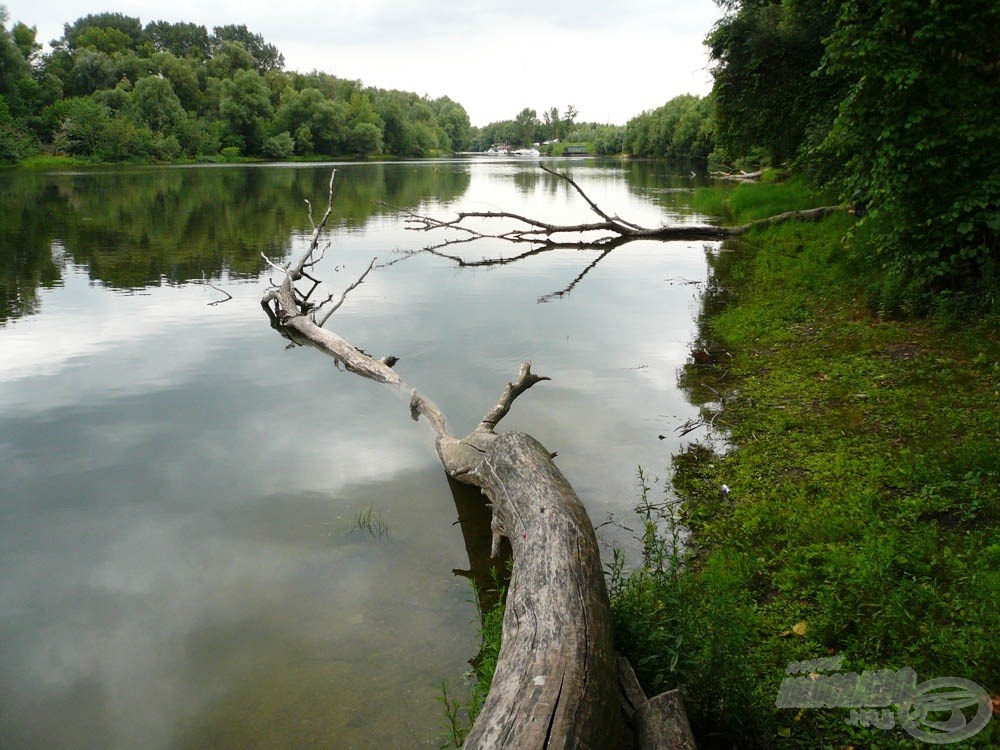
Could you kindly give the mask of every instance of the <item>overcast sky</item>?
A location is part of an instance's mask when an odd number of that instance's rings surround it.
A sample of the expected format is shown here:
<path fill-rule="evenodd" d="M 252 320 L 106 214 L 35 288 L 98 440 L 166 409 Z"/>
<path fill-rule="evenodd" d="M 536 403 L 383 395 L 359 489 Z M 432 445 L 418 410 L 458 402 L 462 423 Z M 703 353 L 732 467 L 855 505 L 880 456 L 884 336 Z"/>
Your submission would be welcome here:
<path fill-rule="evenodd" d="M 512 118 L 526 106 L 541 112 L 554 106 L 562 112 L 571 104 L 578 110 L 578 121 L 621 123 L 682 93 L 707 94 L 711 85 L 703 39 L 722 13 L 712 0 L 508 0 L 502 2 L 479 0 L 302 0 L 286 3 L 255 0 L 119 0 L 115 2 L 85 0 L 0 0 L 8 9 L 11 23 L 21 21 L 38 29 L 38 41 L 45 43 L 62 35 L 63 24 L 91 13 L 110 11 L 140 18 L 143 24 L 155 20 L 194 22 L 208 27 L 242 23 L 283 52 L 287 70 L 319 70 L 381 88 L 396 88 L 436 97 L 446 95 L 465 106 L 474 125 Z"/>

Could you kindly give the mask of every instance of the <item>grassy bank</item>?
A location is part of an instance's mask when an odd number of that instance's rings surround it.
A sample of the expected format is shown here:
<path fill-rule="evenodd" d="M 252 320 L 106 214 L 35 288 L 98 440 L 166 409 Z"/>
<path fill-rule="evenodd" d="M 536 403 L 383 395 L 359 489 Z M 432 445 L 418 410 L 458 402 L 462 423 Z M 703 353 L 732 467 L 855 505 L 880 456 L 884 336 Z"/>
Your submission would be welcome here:
<path fill-rule="evenodd" d="M 844 237 L 852 219 L 845 214 L 814 225 L 791 223 L 762 230 L 709 255 L 712 272 L 695 349 L 703 353 L 681 376 L 692 398 L 716 433 L 674 458 L 671 482 L 659 503 L 650 502 L 650 487 L 643 490 L 645 516 L 660 527 L 675 514 L 691 529 L 686 553 L 672 557 L 668 539 L 647 537 L 647 566 L 628 577 L 611 577 L 618 646 L 630 654 L 649 692 L 679 685 L 683 691 L 701 747 L 924 747 L 899 727 L 896 706 L 877 718 L 894 720 L 894 729 L 848 725 L 849 708 L 775 708 L 780 686 L 790 662 L 842 656 L 842 672 L 912 667 L 920 681 L 948 677 L 972 679 L 994 697 L 1000 690 L 1000 640 L 1000 339 L 996 320 L 899 322 L 879 319 L 862 302 L 865 286 Z M 703 209 L 728 212 L 734 222 L 823 202 L 797 183 L 746 186 L 698 195 Z M 995 720 L 977 735 L 952 747 L 994 747 L 1000 744 L 1000 727 Z"/>

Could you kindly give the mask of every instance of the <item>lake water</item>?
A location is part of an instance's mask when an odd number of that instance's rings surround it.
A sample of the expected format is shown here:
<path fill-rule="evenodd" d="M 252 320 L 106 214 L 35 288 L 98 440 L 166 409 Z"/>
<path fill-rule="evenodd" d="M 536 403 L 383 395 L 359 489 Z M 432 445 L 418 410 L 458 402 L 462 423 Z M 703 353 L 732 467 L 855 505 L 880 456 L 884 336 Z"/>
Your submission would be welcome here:
<path fill-rule="evenodd" d="M 332 164 L 96 170 L 76 173 L 0 173 L 0 748 L 437 748 L 445 732 L 440 685 L 463 697 L 462 676 L 479 645 L 472 585 L 456 572 L 479 566 L 488 537 L 476 496 L 453 494 L 434 453 L 430 428 L 410 420 L 406 399 L 377 384 L 338 371 L 313 349 L 287 349 L 258 305 L 272 275 L 259 253 L 279 260 L 306 248 L 310 232 L 306 198 L 321 216 Z M 443 407 L 456 434 L 472 428 L 525 359 L 550 378 L 520 398 L 501 427 L 530 431 L 548 447 L 599 525 L 602 545 L 631 548 L 637 465 L 662 476 L 681 443 L 675 429 L 698 412 L 677 388 L 678 371 L 688 358 L 706 272 L 706 243 L 633 242 L 608 254 L 575 250 L 544 253 L 501 267 L 473 269 L 430 254 L 410 254 L 446 236 L 408 231 L 396 207 L 441 217 L 460 211 L 506 210 L 570 224 L 595 218 L 578 194 L 528 161 L 457 160 L 413 163 L 338 165 L 327 259 L 317 272 L 339 292 L 377 256 L 379 265 L 326 326 L 374 355 L 397 354 L 400 375 Z M 557 161 L 605 210 L 644 225 L 701 221 L 688 206 L 694 180 L 653 165 Z M 446 249 L 471 259 L 517 252 L 493 240 Z"/>

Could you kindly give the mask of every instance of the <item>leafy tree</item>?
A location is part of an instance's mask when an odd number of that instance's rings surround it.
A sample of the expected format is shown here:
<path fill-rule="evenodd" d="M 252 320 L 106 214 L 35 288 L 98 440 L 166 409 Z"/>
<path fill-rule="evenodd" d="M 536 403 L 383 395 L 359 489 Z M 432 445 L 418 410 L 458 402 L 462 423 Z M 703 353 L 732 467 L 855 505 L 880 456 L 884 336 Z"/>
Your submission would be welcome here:
<path fill-rule="evenodd" d="M 330 74 L 318 71 L 314 71 L 308 74 L 294 73 L 287 74 L 293 88 L 300 90 L 306 88 L 315 88 L 321 91 L 325 97 L 338 100 L 349 101 L 354 95 L 363 92 L 362 82 L 338 78 Z"/>
<path fill-rule="evenodd" d="M 222 82 L 219 110 L 230 134 L 236 136 L 236 140 L 229 145 L 242 144 L 246 153 L 257 154 L 261 152 L 266 126 L 273 114 L 268 88 L 259 74 L 254 70 L 238 70 L 233 77 Z"/>
<path fill-rule="evenodd" d="M 409 119 L 406 112 L 408 104 L 402 92 L 393 91 L 382 93 L 378 98 L 376 106 L 378 114 L 383 124 L 383 138 L 384 148 L 390 153 L 402 156 L 417 156 L 418 145 Z"/>
<path fill-rule="evenodd" d="M 18 22 L 11 28 L 11 39 L 20 52 L 25 61 L 34 66 L 43 47 L 36 42 L 37 30 L 35 27 L 29 27 L 22 22 Z M 0 9 L 0 17 L 4 14 Z"/>
<path fill-rule="evenodd" d="M 375 124 L 381 129 L 382 123 L 371 97 L 367 92 L 355 91 L 350 95 L 349 100 L 350 116 L 352 124 L 363 122 Z"/>
<path fill-rule="evenodd" d="M 30 67 L 21 50 L 15 42 L 14 35 L 5 28 L 8 18 L 6 8 L 0 4 L 0 95 L 17 107 L 20 102 L 20 82 L 30 76 Z"/>
<path fill-rule="evenodd" d="M 151 60 L 157 72 L 170 82 L 175 93 L 182 107 L 187 111 L 198 111 L 201 105 L 202 96 L 195 62 L 191 59 L 181 59 L 169 52 L 159 52 L 154 54 Z"/>
<path fill-rule="evenodd" d="M 924 310 L 940 292 L 963 294 L 966 301 L 997 305 L 1000 280 L 1000 111 L 1000 69 L 995 32 L 1000 26 L 1000 5 L 990 0 L 966 0 L 959 2 L 912 0 L 846 1 L 828 44 L 825 69 L 852 82 L 824 147 L 828 171 L 847 197 L 866 206 L 868 214 L 858 234 L 861 255 L 877 260 L 883 281 L 879 302 L 887 309 Z"/>
<path fill-rule="evenodd" d="M 426 156 L 431 154 L 438 150 L 439 146 L 438 136 L 435 130 L 425 119 L 412 124 L 411 131 L 413 142 L 412 151 L 412 155 L 417 156 Z"/>
<path fill-rule="evenodd" d="M 352 129 L 348 144 L 348 150 L 352 153 L 363 155 L 380 152 L 383 148 L 382 135 L 381 131 L 375 123 L 361 121 L 355 124 Z"/>
<path fill-rule="evenodd" d="M 89 27 L 77 36 L 74 47 L 78 49 L 92 49 L 111 56 L 132 48 L 132 40 L 128 35 L 116 28 L 94 27 Z"/>
<path fill-rule="evenodd" d="M 560 126 L 560 117 L 558 108 L 554 107 L 544 111 L 542 116 L 541 141 L 555 140 L 559 138 Z"/>
<path fill-rule="evenodd" d="M 711 99 L 688 95 L 681 95 L 671 100 L 658 109 L 643 113 L 628 122 L 622 148 L 633 155 L 659 158 L 682 159 L 706 159 L 713 149 L 713 104 Z"/>
<path fill-rule="evenodd" d="M 574 105 L 568 105 L 565 110 L 563 116 L 557 122 L 557 137 L 563 139 L 567 138 L 569 132 L 573 125 L 578 114 L 578 111 Z"/>
<path fill-rule="evenodd" d="M 112 56 L 113 61 L 120 77 L 128 78 L 133 83 L 144 77 L 156 75 L 157 67 L 150 57 L 141 56 L 130 49 Z"/>
<path fill-rule="evenodd" d="M 4 96 L 0 94 L 0 163 L 8 164 L 16 162 L 24 158 L 34 151 L 33 139 L 29 133 L 17 123 L 11 115 Z"/>
<path fill-rule="evenodd" d="M 213 155 L 221 151 L 225 125 L 221 121 L 200 117 L 188 117 L 176 130 L 175 134 L 182 152 L 194 157 Z"/>
<path fill-rule="evenodd" d="M 169 80 L 155 76 L 148 76 L 136 81 L 131 98 L 132 107 L 138 121 L 147 125 L 154 133 L 171 134 L 186 120 L 186 114 Z"/>
<path fill-rule="evenodd" d="M 132 84 L 127 78 L 123 78 L 114 89 L 104 89 L 96 92 L 89 97 L 90 98 L 106 107 L 110 113 L 114 113 L 127 111 L 130 107 L 132 102 Z"/>
<path fill-rule="evenodd" d="M 218 47 L 227 42 L 234 42 L 239 44 L 250 54 L 254 61 L 254 67 L 259 73 L 263 74 L 271 70 L 281 70 L 284 66 L 284 57 L 273 45 L 267 43 L 260 34 L 255 34 L 249 31 L 246 26 L 242 25 L 228 25 L 214 28 L 212 38 L 214 46 Z"/>
<path fill-rule="evenodd" d="M 106 106 L 92 97 L 77 97 L 63 100 L 48 108 L 42 115 L 54 121 L 55 131 L 52 140 L 53 150 L 57 153 L 106 161 L 147 161 L 154 153 L 154 137 L 148 127 L 137 123 L 123 113 L 114 113 Z"/>
<path fill-rule="evenodd" d="M 136 18 L 126 16 L 120 13 L 101 13 L 88 15 L 79 19 L 72 24 L 65 24 L 63 38 L 53 43 L 62 48 L 73 50 L 86 46 L 86 40 L 90 39 L 93 30 L 116 30 L 128 38 L 127 48 L 135 49 L 146 39 L 140 20 Z"/>
<path fill-rule="evenodd" d="M 49 107 L 42 113 L 43 119 L 49 122 L 52 133 L 52 144 L 56 152 L 81 157 L 107 154 L 107 130 L 110 114 L 108 107 L 89 97 L 74 97 L 65 99 Z"/>
<path fill-rule="evenodd" d="M 294 133 L 298 153 L 319 153 L 329 155 L 343 154 L 349 134 L 348 107 L 345 103 L 328 99 L 316 88 L 307 88 L 300 91 L 289 90 L 283 95 L 275 117 L 277 129 Z"/>
<path fill-rule="evenodd" d="M 488 149 L 491 145 L 504 143 L 512 145 L 519 144 L 519 125 L 513 120 L 504 120 L 490 123 L 474 132 L 472 140 L 472 150 L 481 151 Z"/>
<path fill-rule="evenodd" d="M 105 142 L 103 150 L 91 154 L 99 159 L 107 161 L 138 162 L 146 161 L 157 154 L 157 144 L 156 139 L 148 127 L 122 114 L 115 114 L 107 120 L 105 131 Z M 172 158 L 171 149 L 165 144 L 160 144 L 163 158 Z"/>
<path fill-rule="evenodd" d="M 469 144 L 471 133 L 470 121 L 466 110 L 459 104 L 446 97 L 441 97 L 430 104 L 434 108 L 438 125 L 446 136 L 450 148 L 454 150 L 465 150 Z"/>
<path fill-rule="evenodd" d="M 515 122 L 517 129 L 516 140 L 510 145 L 529 145 L 533 142 L 535 131 L 539 123 L 536 111 L 529 108 L 525 108 L 515 117 Z"/>
<path fill-rule="evenodd" d="M 173 23 L 161 21 L 147 23 L 144 30 L 146 35 L 155 51 L 169 53 L 178 58 L 188 58 L 199 61 L 203 61 L 209 57 L 212 49 L 209 34 L 204 26 L 185 22 Z"/>
<path fill-rule="evenodd" d="M 294 153 L 295 145 L 295 141 L 288 131 L 283 131 L 269 138 L 265 141 L 263 154 L 273 159 L 285 159 L 289 157 Z"/>
<path fill-rule="evenodd" d="M 65 93 L 72 96 L 84 96 L 102 89 L 113 88 L 119 79 L 119 72 L 110 56 L 106 53 L 88 48 L 84 48 L 76 54 L 68 78 L 65 82 Z"/>
<path fill-rule="evenodd" d="M 212 57 L 207 61 L 206 68 L 208 75 L 221 79 L 229 79 L 235 76 L 238 71 L 256 71 L 256 62 L 254 58 L 244 45 L 235 41 L 225 40 L 213 47 Z"/>
<path fill-rule="evenodd" d="M 832 30 L 840 4 L 839 0 L 729 0 L 720 3 L 728 11 L 706 39 L 713 62 L 714 94 L 718 117 L 716 138 L 725 155 L 742 156 L 759 149 L 774 163 L 781 163 L 796 156 L 805 142 L 814 145 L 821 141 L 830 125 L 843 89 L 843 82 L 836 76 L 814 77 L 824 54 L 823 40 Z"/>

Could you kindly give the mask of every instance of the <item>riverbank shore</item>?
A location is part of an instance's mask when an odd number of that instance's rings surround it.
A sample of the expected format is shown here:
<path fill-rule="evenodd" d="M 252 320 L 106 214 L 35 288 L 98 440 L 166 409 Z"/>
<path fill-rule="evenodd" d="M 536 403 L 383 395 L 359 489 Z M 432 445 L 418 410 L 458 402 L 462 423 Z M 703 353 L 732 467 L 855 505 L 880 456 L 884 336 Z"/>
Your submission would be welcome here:
<path fill-rule="evenodd" d="M 647 527 L 645 566 L 630 574 L 612 569 L 611 586 L 619 647 L 629 655 L 649 693 L 680 686 L 701 747 L 918 747 L 924 745 L 901 727 L 902 712 L 894 704 L 875 711 L 878 726 L 847 708 L 775 707 L 790 664 L 834 656 L 842 672 L 913 668 L 920 682 L 934 678 L 970 679 L 992 698 L 1000 691 L 1000 659 L 996 647 L 996 609 L 1000 596 L 1000 337 L 996 319 L 948 317 L 905 321 L 883 319 L 869 309 L 848 239 L 854 219 L 845 213 L 817 223 L 791 223 L 759 230 L 707 253 L 712 267 L 692 359 L 680 377 L 703 414 L 690 447 L 674 459 L 660 500 L 652 483 L 644 480 L 639 509 Z M 745 185 L 700 196 L 705 205 L 737 223 L 800 207 L 818 198 L 795 182 L 785 185 Z M 987 747 L 1000 740 L 995 720 L 960 746 Z M 689 533 L 684 553 L 674 552 L 666 525 L 678 519 Z"/>

